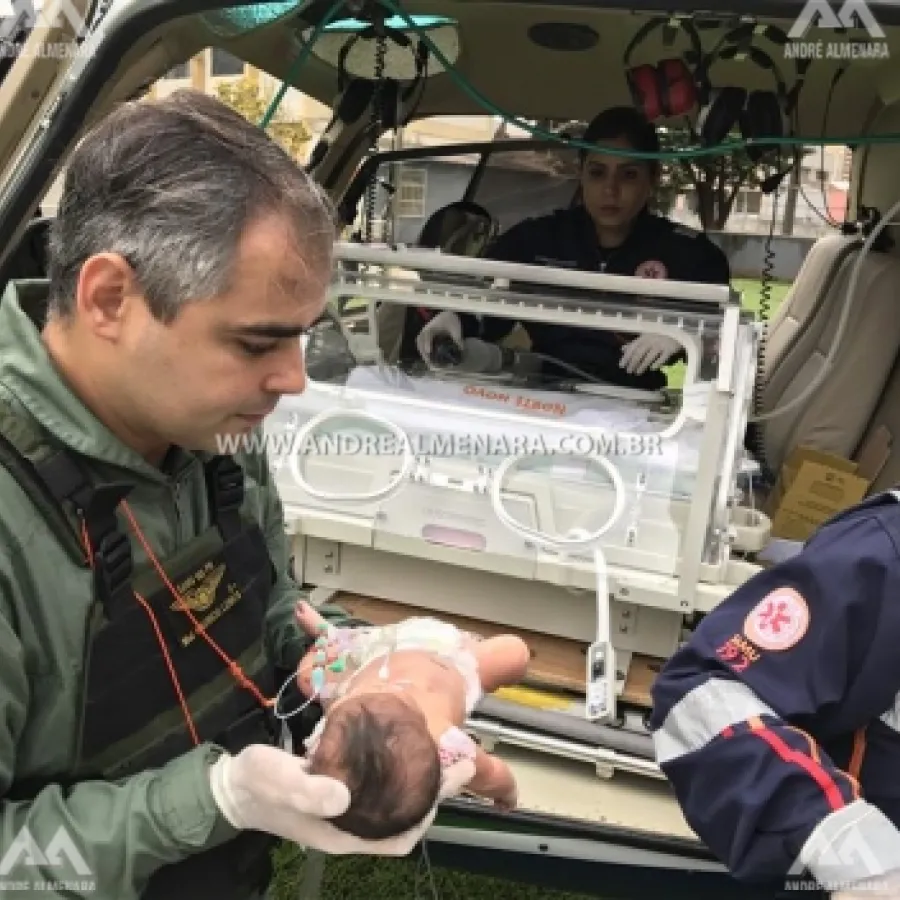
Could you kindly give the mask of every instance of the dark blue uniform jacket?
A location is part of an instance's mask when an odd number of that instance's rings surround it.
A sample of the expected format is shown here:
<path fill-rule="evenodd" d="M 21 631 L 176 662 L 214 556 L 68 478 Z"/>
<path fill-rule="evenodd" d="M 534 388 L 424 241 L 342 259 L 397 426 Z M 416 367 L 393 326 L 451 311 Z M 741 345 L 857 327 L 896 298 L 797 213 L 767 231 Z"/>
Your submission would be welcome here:
<path fill-rule="evenodd" d="M 493 260 L 632 276 L 646 263 L 661 263 L 666 277 L 672 280 L 728 285 L 730 278 L 729 265 L 723 251 L 704 234 L 648 212 L 640 214 L 628 239 L 618 248 L 606 251 L 599 247 L 594 226 L 585 208 L 581 205 L 519 222 L 498 238 L 485 252 L 484 257 Z M 531 322 L 525 325 L 534 351 L 556 357 L 610 383 L 655 390 L 666 383 L 664 373 L 650 370 L 642 375 L 630 375 L 619 366 L 623 346 L 634 336 Z M 463 316 L 464 336 L 495 342 L 506 336 L 514 324 L 509 320 Z M 416 334 L 424 323 L 420 321 L 406 330 Z"/>
<path fill-rule="evenodd" d="M 687 644 L 672 657 L 654 683 L 652 726 L 659 765 L 673 785 L 689 824 L 738 879 L 762 882 L 812 874 L 821 885 L 844 884 L 900 868 L 900 616 L 900 502 L 889 493 L 871 499 L 832 519 L 813 536 L 799 555 L 756 575 L 704 619 Z"/>

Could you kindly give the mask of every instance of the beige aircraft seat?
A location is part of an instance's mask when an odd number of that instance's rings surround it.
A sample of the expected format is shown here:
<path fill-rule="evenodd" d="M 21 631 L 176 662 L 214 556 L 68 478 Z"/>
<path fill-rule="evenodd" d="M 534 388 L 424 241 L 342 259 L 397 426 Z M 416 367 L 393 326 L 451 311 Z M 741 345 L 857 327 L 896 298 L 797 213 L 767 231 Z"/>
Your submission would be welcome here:
<path fill-rule="evenodd" d="M 805 445 L 841 456 L 852 457 L 861 442 L 893 370 L 900 343 L 900 257 L 871 250 L 863 262 L 837 354 L 822 382 L 805 398 L 788 411 L 760 423 L 760 436 L 767 466 L 775 473 L 794 446 Z M 785 299 L 770 322 L 763 363 L 761 391 L 761 413 L 772 412 L 800 395 L 820 372 L 833 343 L 862 239 L 834 234 L 818 240 L 809 251 Z"/>
<path fill-rule="evenodd" d="M 882 446 L 882 441 L 886 440 L 888 453 L 887 461 L 871 485 L 869 493 L 877 493 L 881 491 L 896 489 L 900 484 L 900 353 L 880 398 L 867 430 L 860 443 L 860 447 L 872 438 L 878 440 L 878 447 Z"/>

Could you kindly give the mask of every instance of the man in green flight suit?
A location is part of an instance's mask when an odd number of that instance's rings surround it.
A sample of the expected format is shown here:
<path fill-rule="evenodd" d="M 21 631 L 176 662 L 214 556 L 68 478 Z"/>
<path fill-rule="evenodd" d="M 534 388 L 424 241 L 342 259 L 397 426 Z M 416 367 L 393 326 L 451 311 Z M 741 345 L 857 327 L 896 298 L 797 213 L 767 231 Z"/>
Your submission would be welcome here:
<path fill-rule="evenodd" d="M 58 214 L 51 230 L 48 282 L 11 282 L 0 303 L 0 895 L 105 899 L 241 900 L 262 895 L 271 876 L 268 857 L 277 838 L 332 852 L 408 854 L 435 815 L 403 837 L 379 844 L 356 841 L 327 823 L 350 803 L 342 783 L 312 776 L 276 727 L 272 700 L 310 646 L 292 616 L 299 589 L 290 576 L 282 511 L 263 454 L 222 455 L 221 437 L 254 432 L 283 395 L 302 391 L 306 382 L 301 337 L 323 313 L 336 233 L 329 203 L 310 178 L 260 130 L 211 97 L 187 91 L 157 102 L 127 103 L 91 130 L 69 160 Z M 470 772 L 445 781 L 443 796 L 454 792 Z"/>

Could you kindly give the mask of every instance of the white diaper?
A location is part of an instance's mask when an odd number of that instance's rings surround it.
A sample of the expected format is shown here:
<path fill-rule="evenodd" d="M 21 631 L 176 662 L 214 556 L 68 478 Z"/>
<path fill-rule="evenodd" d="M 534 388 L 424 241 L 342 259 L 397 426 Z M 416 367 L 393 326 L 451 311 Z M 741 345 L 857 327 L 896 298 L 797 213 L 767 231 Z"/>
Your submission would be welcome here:
<path fill-rule="evenodd" d="M 396 625 L 343 629 L 348 633 L 346 646 L 351 664 L 360 670 L 394 652 L 405 650 L 420 650 L 432 653 L 454 665 L 463 677 L 466 687 L 465 707 L 468 715 L 483 696 L 483 691 L 476 658 L 471 649 L 471 644 L 479 639 L 448 623 L 429 617 L 410 618 Z"/>

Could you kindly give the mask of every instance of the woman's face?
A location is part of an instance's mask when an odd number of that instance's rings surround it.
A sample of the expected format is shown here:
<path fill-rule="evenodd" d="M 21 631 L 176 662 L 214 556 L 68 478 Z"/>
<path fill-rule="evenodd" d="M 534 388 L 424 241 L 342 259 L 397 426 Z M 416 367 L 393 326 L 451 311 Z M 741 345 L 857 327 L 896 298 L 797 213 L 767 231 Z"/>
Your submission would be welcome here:
<path fill-rule="evenodd" d="M 655 187 L 655 182 L 649 161 L 610 154 L 595 153 L 588 155 L 582 167 L 581 184 L 583 202 L 598 231 L 617 232 L 627 230 L 635 218 L 652 197 Z M 631 149 L 625 138 L 597 140 L 598 144 L 626 149 Z"/>

